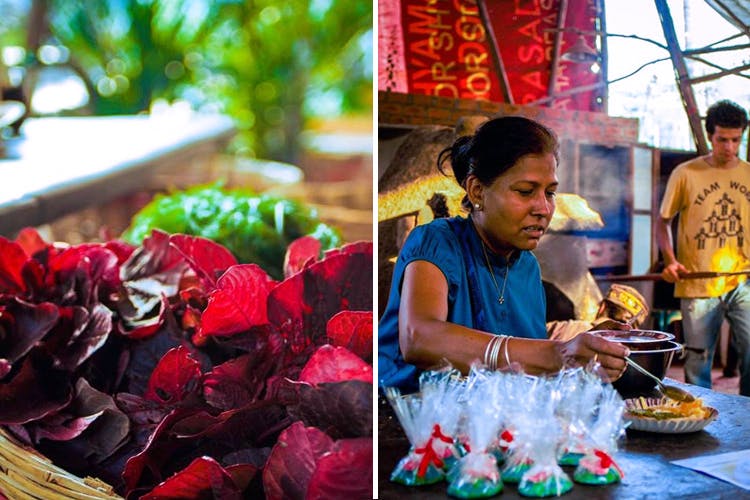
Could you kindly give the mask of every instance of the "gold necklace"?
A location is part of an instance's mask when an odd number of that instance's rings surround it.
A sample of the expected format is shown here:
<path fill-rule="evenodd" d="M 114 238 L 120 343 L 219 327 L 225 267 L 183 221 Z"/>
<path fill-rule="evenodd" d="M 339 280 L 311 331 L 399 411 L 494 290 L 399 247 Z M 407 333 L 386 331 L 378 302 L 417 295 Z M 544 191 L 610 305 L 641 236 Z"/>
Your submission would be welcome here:
<path fill-rule="evenodd" d="M 509 259 L 506 259 L 506 264 L 504 276 L 503 280 L 502 291 L 500 288 L 495 277 L 493 269 L 490 263 L 485 244 L 484 244 L 483 240 L 480 239 L 485 260 L 487 266 L 491 276 L 492 280 L 497 291 L 499 295 L 498 300 L 500 304 L 504 304 L 504 294 L 506 286 L 509 269 Z"/>

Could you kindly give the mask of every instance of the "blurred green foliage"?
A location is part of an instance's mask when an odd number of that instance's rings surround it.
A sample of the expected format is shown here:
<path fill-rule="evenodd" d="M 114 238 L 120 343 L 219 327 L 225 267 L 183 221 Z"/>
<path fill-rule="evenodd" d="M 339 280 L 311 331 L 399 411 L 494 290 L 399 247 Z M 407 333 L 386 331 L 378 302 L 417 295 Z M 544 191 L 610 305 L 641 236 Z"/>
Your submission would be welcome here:
<path fill-rule="evenodd" d="M 126 241 L 139 246 L 154 228 L 173 234 L 179 233 L 204 237 L 224 246 L 242 263 L 256 263 L 276 280 L 283 279 L 283 265 L 286 249 L 293 240 L 309 234 L 319 240 L 323 251 L 342 245 L 342 238 L 339 231 L 319 220 L 316 210 L 301 202 L 267 194 L 256 194 L 247 190 L 223 188 L 219 185 L 206 186 L 195 186 L 186 190 L 156 195 L 154 199 L 134 215 L 129 226 L 121 237 Z"/>
<path fill-rule="evenodd" d="M 89 105 L 93 113 L 101 115 L 144 112 L 158 99 L 187 101 L 195 109 L 221 111 L 235 118 L 239 133 L 233 147 L 237 154 L 293 162 L 297 159 L 300 133 L 311 118 L 372 113 L 372 3 L 355 0 L 84 0 L 38 0 L 46 3 L 51 39 L 68 48 L 75 64 L 81 67 L 96 90 Z"/>

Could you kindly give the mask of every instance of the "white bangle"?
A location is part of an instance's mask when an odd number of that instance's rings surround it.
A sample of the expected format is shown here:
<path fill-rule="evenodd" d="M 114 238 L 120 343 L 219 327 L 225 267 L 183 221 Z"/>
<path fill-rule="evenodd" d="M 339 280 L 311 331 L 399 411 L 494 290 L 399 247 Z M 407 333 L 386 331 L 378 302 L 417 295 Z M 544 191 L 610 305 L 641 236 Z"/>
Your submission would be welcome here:
<path fill-rule="evenodd" d="M 492 346 L 496 339 L 495 335 L 489 341 L 486 346 L 483 359 L 484 363 L 485 366 L 489 366 L 489 354 L 491 350 Z"/>
<path fill-rule="evenodd" d="M 504 350 L 504 356 L 506 363 L 507 368 L 510 368 L 511 364 L 509 353 L 509 345 L 510 337 L 508 337 L 505 343 Z"/>
<path fill-rule="evenodd" d="M 487 368 L 493 371 L 497 369 L 499 353 L 503 346 L 503 342 L 508 340 L 506 335 L 494 335 L 486 345 L 484 356 L 484 363 Z"/>
<path fill-rule="evenodd" d="M 502 347 L 503 343 L 507 338 L 505 335 L 498 335 L 494 346 L 493 347 L 493 351 L 491 355 L 491 370 L 497 370 L 498 366 L 498 356 Z"/>

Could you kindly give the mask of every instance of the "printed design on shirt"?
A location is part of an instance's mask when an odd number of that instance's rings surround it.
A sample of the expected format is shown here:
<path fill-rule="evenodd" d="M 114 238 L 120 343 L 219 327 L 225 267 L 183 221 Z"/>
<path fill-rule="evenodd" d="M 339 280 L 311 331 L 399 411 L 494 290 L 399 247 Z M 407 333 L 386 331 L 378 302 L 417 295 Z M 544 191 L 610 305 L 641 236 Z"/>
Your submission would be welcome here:
<path fill-rule="evenodd" d="M 719 248 L 723 248 L 732 238 L 736 238 L 737 246 L 742 248 L 744 240 L 744 230 L 739 211 L 735 201 L 727 192 L 724 192 L 721 198 L 713 204 L 713 208 L 707 218 L 702 221 L 703 223 L 698 232 L 694 237 L 697 242 L 697 250 L 705 250 L 707 240 L 712 239 L 718 239 L 718 244 Z"/>

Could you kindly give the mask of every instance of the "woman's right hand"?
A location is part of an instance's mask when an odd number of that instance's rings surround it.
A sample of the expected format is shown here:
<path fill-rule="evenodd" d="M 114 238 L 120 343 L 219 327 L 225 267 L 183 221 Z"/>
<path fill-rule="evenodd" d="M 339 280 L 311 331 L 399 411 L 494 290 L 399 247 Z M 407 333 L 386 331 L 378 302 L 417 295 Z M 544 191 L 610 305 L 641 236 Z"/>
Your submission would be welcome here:
<path fill-rule="evenodd" d="M 586 366 L 592 360 L 598 361 L 604 371 L 608 381 L 615 381 L 623 374 L 627 367 L 624 357 L 629 355 L 629 349 L 621 344 L 587 332 L 584 332 L 567 341 L 558 343 L 563 367 L 578 366 Z"/>

